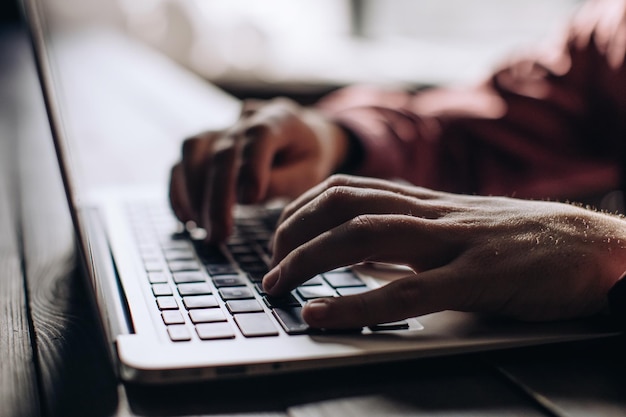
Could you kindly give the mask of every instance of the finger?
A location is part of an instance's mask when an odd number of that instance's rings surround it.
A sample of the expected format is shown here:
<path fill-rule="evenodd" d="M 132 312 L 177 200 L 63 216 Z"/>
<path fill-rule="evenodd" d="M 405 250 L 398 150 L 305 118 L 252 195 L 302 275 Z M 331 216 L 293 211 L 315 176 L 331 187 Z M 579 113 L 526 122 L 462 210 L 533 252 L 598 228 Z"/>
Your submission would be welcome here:
<path fill-rule="evenodd" d="M 316 185 L 317 181 L 315 180 L 316 176 L 310 174 L 315 168 L 310 160 L 294 161 L 288 165 L 273 168 L 271 172 L 267 188 L 266 194 L 268 198 L 285 196 L 286 197 L 295 198 L 301 195 L 303 190 L 307 190 Z"/>
<path fill-rule="evenodd" d="M 223 142 L 217 141 L 213 153 L 211 163 L 206 172 L 206 191 L 201 210 L 201 226 L 207 230 L 207 241 L 214 243 L 221 242 L 227 238 L 233 228 L 233 208 L 236 202 L 235 187 L 237 176 L 239 147 L 236 142 L 225 137 Z"/>
<path fill-rule="evenodd" d="M 454 235 L 445 230 L 438 220 L 430 220 L 401 215 L 363 215 L 355 218 L 310 240 L 295 248 L 276 247 L 286 256 L 264 277 L 263 287 L 270 295 L 277 296 L 283 294 L 316 275 L 340 267 L 366 261 L 383 262 L 408 265 L 415 270 L 423 271 L 444 265 L 456 257 L 461 249 L 462 240 L 455 240 Z"/>
<path fill-rule="evenodd" d="M 184 180 L 184 187 L 189 205 L 189 212 L 193 220 L 200 225 L 200 214 L 204 198 L 207 167 L 209 160 L 209 151 L 213 138 L 201 135 L 185 140 L 182 147 L 182 158 L 181 162 L 182 170 L 182 177 Z"/>
<path fill-rule="evenodd" d="M 253 125 L 245 130 L 242 134 L 245 138 L 242 142 L 241 161 L 237 188 L 239 201 L 244 204 L 251 204 L 256 203 L 267 198 L 267 191 L 271 176 L 272 166 L 273 160 L 277 151 L 277 147 L 281 146 L 271 128 L 267 126 L 259 125 Z"/>
<path fill-rule="evenodd" d="M 183 223 L 193 220 L 193 216 L 185 184 L 184 171 L 181 163 L 179 162 L 172 167 L 170 175 L 169 194 L 170 205 L 176 217 Z"/>
<path fill-rule="evenodd" d="M 247 118 L 238 125 L 238 132 L 244 140 L 244 146 L 242 150 L 242 164 L 240 170 L 239 198 L 242 203 L 255 203 L 282 194 L 268 194 L 268 187 L 271 180 L 271 173 L 276 168 L 277 156 L 283 151 L 291 146 L 297 138 L 292 132 L 297 110 L 295 103 L 284 99 L 277 99 L 262 104 L 251 102 L 246 106 L 255 109 Z M 289 163 L 294 162 L 298 155 L 289 155 Z M 294 179 L 303 176 L 301 171 Z"/>
<path fill-rule="evenodd" d="M 421 187 L 409 186 L 389 181 L 371 178 L 346 175 L 333 175 L 323 182 L 313 187 L 291 203 L 284 209 L 279 221 L 279 225 L 302 207 L 317 197 L 325 191 L 333 187 L 346 186 L 357 188 L 368 188 L 393 192 L 404 195 L 411 196 L 424 200 L 431 200 L 439 197 L 441 193 Z"/>
<path fill-rule="evenodd" d="M 321 234 L 362 215 L 393 214 L 412 216 L 430 219 L 436 219 L 448 212 L 448 208 L 391 191 L 343 186 L 336 186 L 326 190 L 319 196 L 305 205 L 280 225 L 272 242 L 273 255 L 275 260 L 279 260 L 295 248 Z"/>
<path fill-rule="evenodd" d="M 463 296 L 464 292 L 459 290 L 460 283 L 456 269 L 450 265 L 400 279 L 372 291 L 349 296 L 313 300 L 304 306 L 302 312 L 303 319 L 311 326 L 317 328 L 354 328 L 368 326 L 396 321 L 450 309 L 456 309 L 464 303 Z"/>
<path fill-rule="evenodd" d="M 255 114 L 257 110 L 266 105 L 266 102 L 262 100 L 252 99 L 245 99 L 242 103 L 241 111 L 240 112 L 240 117 L 243 118 L 249 117 Z"/>

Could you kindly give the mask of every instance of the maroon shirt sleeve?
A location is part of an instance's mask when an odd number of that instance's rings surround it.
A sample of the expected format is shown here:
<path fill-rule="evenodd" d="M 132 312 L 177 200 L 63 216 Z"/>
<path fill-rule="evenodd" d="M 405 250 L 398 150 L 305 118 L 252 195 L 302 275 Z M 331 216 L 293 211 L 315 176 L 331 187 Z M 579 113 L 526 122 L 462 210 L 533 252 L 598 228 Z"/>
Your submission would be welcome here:
<path fill-rule="evenodd" d="M 592 0 L 581 8 L 558 40 L 510 60 L 483 82 L 463 88 L 437 88 L 417 93 L 383 90 L 370 87 L 348 87 L 328 96 L 317 107 L 352 133 L 363 146 L 363 158 L 355 174 L 387 178 L 401 178 L 422 186 L 455 192 L 540 198 L 573 198 L 594 195 L 620 187 L 626 135 L 626 0 Z"/>

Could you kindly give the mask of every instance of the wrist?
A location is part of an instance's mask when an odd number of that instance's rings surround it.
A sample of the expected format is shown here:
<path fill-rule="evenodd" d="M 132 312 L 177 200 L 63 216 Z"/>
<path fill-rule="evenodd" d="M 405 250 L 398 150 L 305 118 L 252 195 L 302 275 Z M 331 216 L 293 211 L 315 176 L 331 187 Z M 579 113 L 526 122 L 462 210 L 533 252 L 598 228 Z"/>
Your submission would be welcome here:
<path fill-rule="evenodd" d="M 360 161 L 360 144 L 354 144 L 358 141 L 351 132 L 322 114 L 314 110 L 303 112 L 303 118 L 316 136 L 321 147 L 325 176 L 335 173 L 347 173 L 350 168 L 355 165 L 355 155 Z"/>
<path fill-rule="evenodd" d="M 363 145 L 361 143 L 358 137 L 350 130 L 338 125 L 335 127 L 340 130 L 343 137 L 342 140 L 344 148 L 343 156 L 335 166 L 334 172 L 337 173 L 352 174 L 358 169 L 362 162 L 364 153 Z"/>

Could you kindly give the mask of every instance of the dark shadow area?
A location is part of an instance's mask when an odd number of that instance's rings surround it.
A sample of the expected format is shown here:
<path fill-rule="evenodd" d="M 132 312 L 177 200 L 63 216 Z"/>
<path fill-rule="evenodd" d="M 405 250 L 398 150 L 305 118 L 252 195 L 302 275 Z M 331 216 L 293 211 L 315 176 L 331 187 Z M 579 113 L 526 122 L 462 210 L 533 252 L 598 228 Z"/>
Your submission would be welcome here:
<path fill-rule="evenodd" d="M 6 0 L 1 2 L 0 3 L 0 25 L 7 24 L 11 24 L 19 22 L 20 16 L 18 5 L 16 0 Z"/>
<path fill-rule="evenodd" d="M 55 347 L 55 361 L 59 366 L 46 382 L 48 404 L 51 416 L 109 416 L 114 414 L 118 407 L 118 381 L 101 327 L 92 299 L 91 292 L 86 286 L 85 279 L 80 270 L 75 270 L 71 276 L 57 282 L 55 288 L 61 298 L 73 301 L 64 303 L 63 315 L 69 319 L 64 324 L 63 343 Z"/>
<path fill-rule="evenodd" d="M 304 84 L 300 83 L 290 84 L 285 83 L 271 84 L 265 84 L 258 82 L 249 83 L 241 82 L 217 82 L 216 85 L 235 97 L 239 99 L 250 99 L 267 100 L 281 96 L 288 97 L 302 105 L 311 105 L 317 102 L 321 98 L 330 93 L 344 86 L 341 85 L 319 84 Z"/>
<path fill-rule="evenodd" d="M 513 378 L 515 382 L 544 396 L 567 411 L 567 407 L 594 407 L 589 409 L 589 415 L 596 413 L 603 414 L 598 411 L 604 408 L 603 404 L 626 409 L 626 359 L 624 355 L 626 348 L 626 336 L 622 335 L 603 339 L 592 340 L 574 343 L 564 343 L 509 351 L 495 352 L 488 360 Z"/>
<path fill-rule="evenodd" d="M 502 379 L 491 371 L 479 355 L 462 355 L 453 357 L 427 359 L 378 365 L 358 366 L 345 369 L 303 372 L 295 374 L 211 382 L 201 384 L 153 387 L 132 385 L 127 387 L 130 406 L 136 414 L 150 416 L 161 416 L 194 414 L 211 415 L 223 413 L 237 413 L 283 411 L 289 407 L 322 401 L 372 395 L 381 396 L 390 401 L 412 409 L 435 413 L 444 411 L 493 409 L 498 410 L 527 410 L 534 407 L 521 392 L 502 383 Z"/>

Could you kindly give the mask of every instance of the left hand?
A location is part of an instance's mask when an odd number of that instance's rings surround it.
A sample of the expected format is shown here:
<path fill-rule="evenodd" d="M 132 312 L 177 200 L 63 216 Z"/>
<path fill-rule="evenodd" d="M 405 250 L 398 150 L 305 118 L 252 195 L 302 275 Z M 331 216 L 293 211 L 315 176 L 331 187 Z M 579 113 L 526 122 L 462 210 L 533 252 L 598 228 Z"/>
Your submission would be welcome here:
<path fill-rule="evenodd" d="M 170 201 L 173 211 L 181 222 L 193 221 L 207 231 L 207 240 L 213 243 L 223 242 L 232 231 L 233 219 L 233 208 L 236 202 L 244 204 L 256 204 L 277 197 L 296 197 L 337 170 L 348 156 L 348 138 L 341 127 L 313 108 L 303 107 L 286 98 L 277 98 L 266 102 L 248 100 L 244 101 L 240 118 L 230 127 L 221 131 L 208 131 L 189 138 L 183 143 L 181 159 L 171 170 L 170 183 Z"/>
<path fill-rule="evenodd" d="M 348 328 L 398 320 L 448 309 L 492 313 L 530 321 L 563 319 L 593 315 L 606 309 L 608 291 L 626 269 L 626 221 L 618 217 L 567 204 L 506 198 L 457 195 L 378 180 L 345 176 L 334 176 L 304 194 L 285 209 L 273 242 L 273 268 L 262 282 L 269 295 L 281 295 L 319 273 L 364 261 L 388 262 L 408 266 L 415 272 L 375 290 L 357 295 L 311 301 L 303 309 L 303 317 L 312 327 L 331 328 Z"/>

